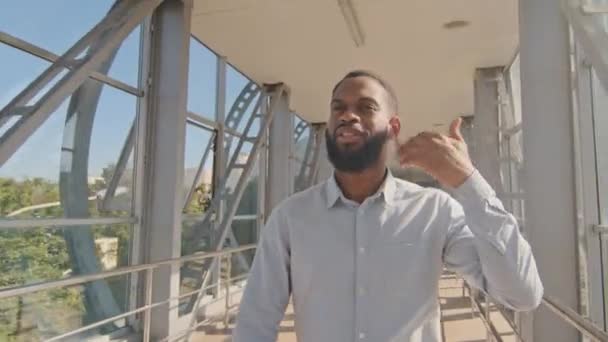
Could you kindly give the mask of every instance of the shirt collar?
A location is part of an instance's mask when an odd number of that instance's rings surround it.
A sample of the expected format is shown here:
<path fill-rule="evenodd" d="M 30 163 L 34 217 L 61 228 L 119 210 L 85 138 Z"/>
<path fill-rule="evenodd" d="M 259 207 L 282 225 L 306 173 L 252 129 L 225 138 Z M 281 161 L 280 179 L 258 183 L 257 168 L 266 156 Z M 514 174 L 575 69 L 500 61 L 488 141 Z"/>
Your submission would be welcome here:
<path fill-rule="evenodd" d="M 375 197 L 382 196 L 382 197 L 386 204 L 392 205 L 394 202 L 396 183 L 395 179 L 390 170 L 387 169 L 387 173 L 384 181 L 376 193 L 369 197 Z M 334 206 L 338 199 L 342 198 L 343 200 L 346 199 L 335 178 L 335 171 L 331 176 L 326 182 L 326 193 L 327 207 L 328 209 Z"/>

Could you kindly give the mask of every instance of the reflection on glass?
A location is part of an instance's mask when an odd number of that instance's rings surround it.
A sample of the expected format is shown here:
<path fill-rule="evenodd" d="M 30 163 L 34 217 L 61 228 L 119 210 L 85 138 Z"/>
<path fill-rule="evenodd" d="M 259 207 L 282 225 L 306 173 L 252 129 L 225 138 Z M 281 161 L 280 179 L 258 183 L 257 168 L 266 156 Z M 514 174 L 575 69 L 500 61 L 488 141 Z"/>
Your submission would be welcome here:
<path fill-rule="evenodd" d="M 0 341 L 14 342 L 23 341 L 42 341 L 68 332 L 99 321 L 103 319 L 92 314 L 85 304 L 87 300 L 87 289 L 91 287 L 91 282 L 81 285 L 36 292 L 22 296 L 0 299 Z M 105 281 L 111 290 L 111 300 L 120 304 L 112 315 L 116 315 L 126 312 L 127 308 L 126 287 L 128 282 L 129 274 L 106 279 Z M 91 329 L 70 338 L 74 341 L 81 341 L 93 339 L 97 336 L 111 333 L 126 326 L 125 318 Z"/>

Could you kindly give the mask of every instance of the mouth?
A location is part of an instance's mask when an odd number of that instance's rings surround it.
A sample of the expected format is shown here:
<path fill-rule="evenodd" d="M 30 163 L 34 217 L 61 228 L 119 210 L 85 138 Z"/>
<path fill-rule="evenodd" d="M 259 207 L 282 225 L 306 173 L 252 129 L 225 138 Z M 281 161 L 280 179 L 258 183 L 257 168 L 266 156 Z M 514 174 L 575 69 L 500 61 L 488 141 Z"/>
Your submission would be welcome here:
<path fill-rule="evenodd" d="M 337 142 L 344 143 L 353 143 L 363 141 L 365 137 L 365 133 L 363 131 L 356 129 L 352 127 L 341 127 L 336 130 L 335 134 L 335 138 Z"/>

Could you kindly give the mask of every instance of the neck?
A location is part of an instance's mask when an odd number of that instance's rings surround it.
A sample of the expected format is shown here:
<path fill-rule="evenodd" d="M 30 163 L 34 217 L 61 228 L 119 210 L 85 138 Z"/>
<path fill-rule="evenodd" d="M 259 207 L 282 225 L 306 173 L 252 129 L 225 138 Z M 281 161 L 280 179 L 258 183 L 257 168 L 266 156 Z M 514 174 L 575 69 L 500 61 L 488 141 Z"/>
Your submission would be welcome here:
<path fill-rule="evenodd" d="M 344 196 L 350 200 L 361 203 L 368 197 L 376 193 L 384 181 L 387 171 L 386 167 L 382 163 L 381 165 L 366 169 L 358 173 L 349 173 L 336 170 L 335 173 L 335 178 Z"/>

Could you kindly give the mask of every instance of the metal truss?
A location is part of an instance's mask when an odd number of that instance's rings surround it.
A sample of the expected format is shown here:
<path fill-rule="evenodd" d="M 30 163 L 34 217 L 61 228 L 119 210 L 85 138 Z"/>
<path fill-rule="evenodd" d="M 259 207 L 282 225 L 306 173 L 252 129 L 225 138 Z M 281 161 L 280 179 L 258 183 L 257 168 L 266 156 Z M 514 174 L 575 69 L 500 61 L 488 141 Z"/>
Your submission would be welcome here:
<path fill-rule="evenodd" d="M 217 194 L 213 199 L 209 210 L 207 211 L 201 227 L 207 227 L 211 226 L 211 220 L 223 200 L 227 201 L 227 208 L 222 216 L 216 218 L 219 222 L 219 235 L 214 243 L 213 250 L 220 251 L 224 246 L 228 237 L 232 232 L 231 225 L 241 199 L 244 192 L 259 151 L 264 141 L 274 115 L 277 110 L 280 99 L 287 90 L 283 83 L 266 87 L 268 87 L 258 100 L 258 104 L 253 114 L 248 120 L 243 137 L 239 141 L 226 170 L 226 177 L 222 180 L 221 188 L 224 192 Z M 204 263 L 204 272 L 201 279 L 200 287 L 204 287 L 208 284 L 212 271 L 217 267 L 218 261 L 217 257 Z M 251 142 L 253 145 L 247 159 L 244 163 L 238 161 L 240 153 L 245 142 Z M 234 172 L 240 172 L 239 178 L 236 187 L 232 189 L 226 186 L 229 175 Z M 271 102 L 267 113 L 257 113 L 261 102 L 266 100 L 269 95 Z M 189 308 L 197 308 L 204 294 L 201 293 L 189 303 Z M 260 128 L 257 135 L 249 135 L 255 120 L 260 120 Z M 197 315 L 193 313 L 191 324 L 194 324 Z M 203 230 L 199 228 L 198 232 L 199 236 Z"/>
<path fill-rule="evenodd" d="M 304 158 L 301 162 L 300 170 L 296 178 L 295 190 L 298 191 L 305 189 L 311 186 L 315 183 L 318 172 L 319 158 L 322 141 L 322 133 L 325 128 L 325 124 L 309 124 L 303 121 L 296 126 L 294 135 L 295 141 L 298 141 L 302 135 L 305 129 L 310 128 L 310 134 L 307 143 Z"/>
<path fill-rule="evenodd" d="M 48 119 L 52 112 L 90 76 L 113 52 L 132 30 L 148 16 L 163 0 L 140 1 L 136 0 L 120 0 L 99 23 L 70 48 L 0 111 L 0 123 L 15 115 L 19 117 L 18 121 L 0 138 L 0 166 L 4 164 L 29 137 Z M 50 86 L 50 90 L 44 90 Z"/>
<path fill-rule="evenodd" d="M 224 129 L 228 132 L 233 131 L 233 132 L 237 131 L 246 111 L 254 100 L 261 92 L 260 87 L 255 83 L 250 81 L 244 86 L 239 95 L 233 104 L 225 120 Z M 225 151 L 229 151 L 232 145 L 233 137 L 229 134 L 225 139 Z M 255 106 L 254 111 L 258 110 L 260 106 Z"/>
<path fill-rule="evenodd" d="M 137 119 L 135 119 L 131 127 L 121 150 L 118 161 L 111 179 L 107 187 L 100 206 L 101 211 L 109 211 L 117 209 L 122 210 L 127 210 L 127 208 L 111 208 L 111 201 L 114 196 L 120 180 L 126 168 L 129 159 L 134 149 L 136 130 L 135 128 Z"/>
<path fill-rule="evenodd" d="M 60 57 L 50 51 L 4 32 L 0 31 L 0 42 L 19 50 L 44 60 L 51 63 L 55 63 Z M 91 72 L 90 78 L 109 85 L 126 92 L 139 97 L 143 96 L 143 91 L 140 90 L 128 84 L 110 77 L 104 74 L 97 72 Z M 75 65 L 66 65 L 65 68 L 73 68 Z"/>

